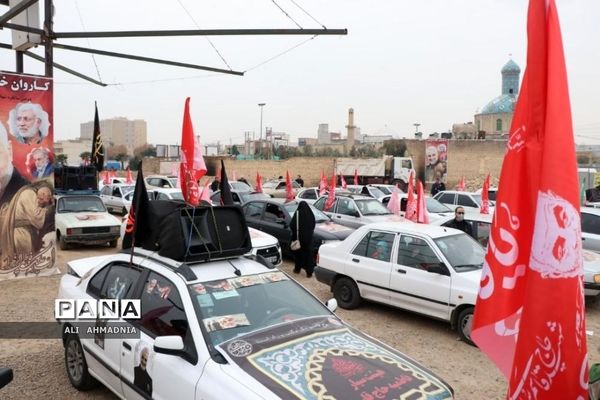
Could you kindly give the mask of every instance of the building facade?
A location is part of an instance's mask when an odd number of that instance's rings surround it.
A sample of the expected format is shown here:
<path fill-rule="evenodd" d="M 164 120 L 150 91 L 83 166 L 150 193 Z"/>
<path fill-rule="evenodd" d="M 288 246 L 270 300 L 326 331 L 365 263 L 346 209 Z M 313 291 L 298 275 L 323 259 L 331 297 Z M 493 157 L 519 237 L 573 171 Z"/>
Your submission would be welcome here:
<path fill-rule="evenodd" d="M 147 125 L 145 120 L 130 120 L 124 117 L 117 117 L 100 121 L 100 129 L 103 141 L 106 146 L 113 146 L 124 145 L 127 149 L 128 154 L 132 156 L 135 148 L 147 144 Z M 94 122 L 90 121 L 80 125 L 80 140 L 91 140 L 93 136 Z"/>
<path fill-rule="evenodd" d="M 63 154 L 67 156 L 67 165 L 77 166 L 81 164 L 82 162 L 80 155 L 85 152 L 91 152 L 92 148 L 92 140 L 78 139 L 72 139 L 70 140 L 58 140 L 54 142 L 54 150 L 55 154 Z"/>

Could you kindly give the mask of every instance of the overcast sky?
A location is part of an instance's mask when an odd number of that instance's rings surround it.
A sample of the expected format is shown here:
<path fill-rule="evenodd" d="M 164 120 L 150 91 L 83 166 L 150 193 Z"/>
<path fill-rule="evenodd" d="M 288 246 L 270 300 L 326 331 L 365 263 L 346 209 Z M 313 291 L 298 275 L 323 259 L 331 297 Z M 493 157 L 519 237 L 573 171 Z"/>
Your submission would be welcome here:
<path fill-rule="evenodd" d="M 257 103 L 264 102 L 264 126 L 271 126 L 275 132 L 287 132 L 293 137 L 316 137 L 319 123 L 329 123 L 330 131 L 344 131 L 349 106 L 355 109 L 355 123 L 367 134 L 392 134 L 398 137 L 411 137 L 417 121 L 425 133 L 447 131 L 454 122 L 473 121 L 473 114 L 501 92 L 500 70 L 510 55 L 524 71 L 526 54 L 526 0 L 275 0 L 302 28 L 320 28 L 318 24 L 300 9 L 297 4 L 328 28 L 348 28 L 348 36 L 320 36 L 263 65 L 253 68 L 272 57 L 306 40 L 307 36 L 262 37 L 212 37 L 212 42 L 233 70 L 248 72 L 242 77 L 139 62 L 95 55 L 96 68 L 91 55 L 55 49 L 55 61 L 111 84 L 105 89 L 56 70 L 54 139 L 79 137 L 79 124 L 93 119 L 93 101 L 98 100 L 100 119 L 119 116 L 147 120 L 149 141 L 153 143 L 179 143 L 185 96 L 190 96 L 194 127 L 204 144 L 215 142 L 243 142 L 244 131 L 259 131 L 260 113 Z M 281 12 L 273 0 L 135 0 L 63 0 L 55 2 L 55 31 L 258 28 L 296 28 L 296 24 Z M 600 0 L 556 0 L 561 21 L 569 79 L 576 142 L 600 144 L 600 24 Z M 62 39 L 62 43 L 223 68 L 228 68 L 204 37 L 174 38 Z M 0 49 L 0 70 L 15 71 L 14 54 Z M 42 63 L 26 58 L 25 68 L 27 73 L 43 73 Z M 0 34 L 1 42 L 10 42 L 10 33 L 5 29 Z"/>

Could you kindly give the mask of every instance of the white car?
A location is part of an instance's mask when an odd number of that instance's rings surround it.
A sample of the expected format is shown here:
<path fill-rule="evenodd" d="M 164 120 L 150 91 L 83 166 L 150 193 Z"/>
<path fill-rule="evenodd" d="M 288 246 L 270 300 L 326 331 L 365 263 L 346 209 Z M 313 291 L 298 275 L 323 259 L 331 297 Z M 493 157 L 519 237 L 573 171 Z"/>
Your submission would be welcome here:
<path fill-rule="evenodd" d="M 600 208 L 588 207 L 580 207 L 581 215 L 582 233 L 583 247 L 585 249 L 600 252 Z"/>
<path fill-rule="evenodd" d="M 378 387 L 387 387 L 386 398 L 453 398 L 452 389 L 441 379 L 409 358 L 347 325 L 334 314 L 336 304 L 334 298 L 325 305 L 283 272 L 243 257 L 200 263 L 182 263 L 136 248 L 131 265 L 129 254 L 120 253 L 71 261 L 59 285 L 58 298 L 82 301 L 134 299 L 141 302 L 141 319 L 92 320 L 85 324 L 78 321 L 61 319 L 66 370 L 70 383 L 79 390 L 86 390 L 100 382 L 122 399 L 240 400 L 348 398 L 356 396 L 356 387 L 371 391 Z"/>
<path fill-rule="evenodd" d="M 265 182 L 262 186 L 263 192 L 273 198 L 286 198 L 286 181 L 277 179 L 278 180 L 273 180 Z M 302 188 L 296 181 L 292 180 L 291 183 L 292 187 L 292 191 L 295 197 L 297 192 Z"/>
<path fill-rule="evenodd" d="M 338 303 L 342 308 L 353 309 L 361 304 L 362 298 L 394 306 L 450 322 L 452 327 L 457 329 L 461 339 L 472 345 L 470 336 L 474 307 L 478 293 L 485 250 L 476 241 L 461 231 L 429 225 L 417 224 L 380 223 L 367 225 L 360 228 L 339 244 L 323 244 L 319 251 L 318 265 L 315 270 L 316 279 L 330 287 Z"/>
<path fill-rule="evenodd" d="M 183 195 L 181 189 L 177 188 L 156 188 L 148 191 L 148 195 L 151 200 L 184 200 Z"/>
<path fill-rule="evenodd" d="M 66 195 L 58 197 L 56 209 L 55 220 L 56 234 L 60 249 L 64 250 L 68 249 L 71 244 L 104 244 L 108 243 L 111 247 L 116 247 L 119 236 L 119 232 L 121 223 L 119 219 L 109 214 L 101 199 L 95 195 Z"/>
<path fill-rule="evenodd" d="M 336 195 L 335 201 L 328 211 L 324 211 L 327 199 L 327 196 L 323 196 L 314 203 L 314 207 L 322 211 L 336 223 L 355 229 L 366 224 L 381 222 L 398 221 L 404 220 L 400 217 L 392 214 L 381 202 L 374 198 L 361 195 Z"/>
<path fill-rule="evenodd" d="M 100 192 L 100 196 L 106 207 L 109 211 L 115 213 L 126 214 L 131 204 L 131 195 L 126 199 L 126 195 L 134 190 L 135 186 L 128 184 L 110 184 L 104 186 Z"/>
<path fill-rule="evenodd" d="M 373 185 L 347 185 L 347 190 L 354 194 L 359 194 L 372 197 L 379 200 L 385 196 L 386 194 L 377 187 Z"/>
<path fill-rule="evenodd" d="M 600 254 L 586 249 L 586 240 L 582 232 L 583 248 L 584 282 L 585 296 L 596 296 L 600 294 Z M 484 214 L 473 212 L 466 212 L 464 219 L 472 225 L 473 237 L 483 246 L 487 248 L 493 215 L 489 214 Z M 437 219 L 431 222 L 432 225 L 444 226 L 448 226 L 454 218 L 454 216 Z M 585 218 L 584 213 L 582 207 L 582 218 Z"/>
<path fill-rule="evenodd" d="M 162 188 L 177 188 L 177 176 L 157 175 L 149 175 L 144 178 L 146 185 L 149 189 Z"/>
<path fill-rule="evenodd" d="M 304 188 L 299 191 L 296 196 L 296 201 L 304 201 L 309 204 L 313 205 L 319 197 L 319 187 L 310 187 L 308 188 Z M 348 193 L 350 192 L 346 192 L 341 188 L 336 188 L 336 194 Z"/>
<path fill-rule="evenodd" d="M 446 190 L 437 193 L 433 198 L 446 205 L 454 211 L 455 208 L 459 206 L 465 208 L 465 211 L 479 211 L 482 203 L 481 195 L 480 193 L 460 191 Z M 494 211 L 495 202 L 490 199 L 489 206 L 489 211 L 492 215 Z"/>
<path fill-rule="evenodd" d="M 443 218 L 447 216 L 454 215 L 453 211 L 445 205 L 441 203 L 433 198 L 426 196 L 425 198 L 426 206 L 428 213 L 430 221 L 434 221 L 438 219 Z M 404 193 L 399 193 L 400 201 L 400 215 L 403 216 L 405 215 L 407 204 L 408 198 L 408 194 Z M 387 207 L 391 198 L 391 195 L 385 195 L 381 200 L 382 204 Z M 416 200 L 416 193 L 415 198 Z"/>

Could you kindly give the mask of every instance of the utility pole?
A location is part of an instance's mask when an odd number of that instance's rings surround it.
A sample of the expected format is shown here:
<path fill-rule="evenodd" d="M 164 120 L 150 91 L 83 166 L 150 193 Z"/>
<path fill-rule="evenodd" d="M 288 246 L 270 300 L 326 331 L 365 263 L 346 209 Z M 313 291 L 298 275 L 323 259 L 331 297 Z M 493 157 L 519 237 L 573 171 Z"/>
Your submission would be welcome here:
<path fill-rule="evenodd" d="M 263 107 L 267 104 L 265 103 L 258 103 L 258 105 L 260 108 L 260 145 L 261 151 L 263 148 L 262 134 L 263 120 Z M 261 152 L 262 154 L 262 151 Z"/>

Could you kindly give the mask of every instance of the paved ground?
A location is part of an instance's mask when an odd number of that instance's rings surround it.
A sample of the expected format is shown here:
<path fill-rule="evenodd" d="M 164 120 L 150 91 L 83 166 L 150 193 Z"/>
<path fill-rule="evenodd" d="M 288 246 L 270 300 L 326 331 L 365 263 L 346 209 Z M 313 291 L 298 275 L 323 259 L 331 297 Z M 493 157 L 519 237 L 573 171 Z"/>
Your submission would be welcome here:
<path fill-rule="evenodd" d="M 339 309 L 337 314 L 352 325 L 392 346 L 423 364 L 441 376 L 454 387 L 457 399 L 504 399 L 506 382 L 491 362 L 477 349 L 458 341 L 456 332 L 451 331 L 448 324 L 380 305 L 367 303 L 358 309 L 350 311 Z M 65 372 L 62 343 L 58 340 L 2 340 L 0 344 L 0 366 L 9 366 L 15 370 L 15 380 L 1 391 L 0 399 L 116 399 L 108 389 L 100 388 L 81 394 L 71 387 Z M 53 276 L 0 282 L 0 321 L 53 321 L 54 302 L 60 276 Z M 591 362 L 600 362 L 600 302 L 593 301 L 588 303 L 587 316 L 587 329 L 596 333 L 587 338 Z M 64 273 L 67 260 L 111 252 L 115 249 L 93 247 L 80 249 L 58 252 L 58 264 Z M 299 282 L 323 301 L 331 297 L 328 288 L 313 279 L 294 275 Z M 291 273 L 291 264 L 287 261 L 281 269 Z"/>

